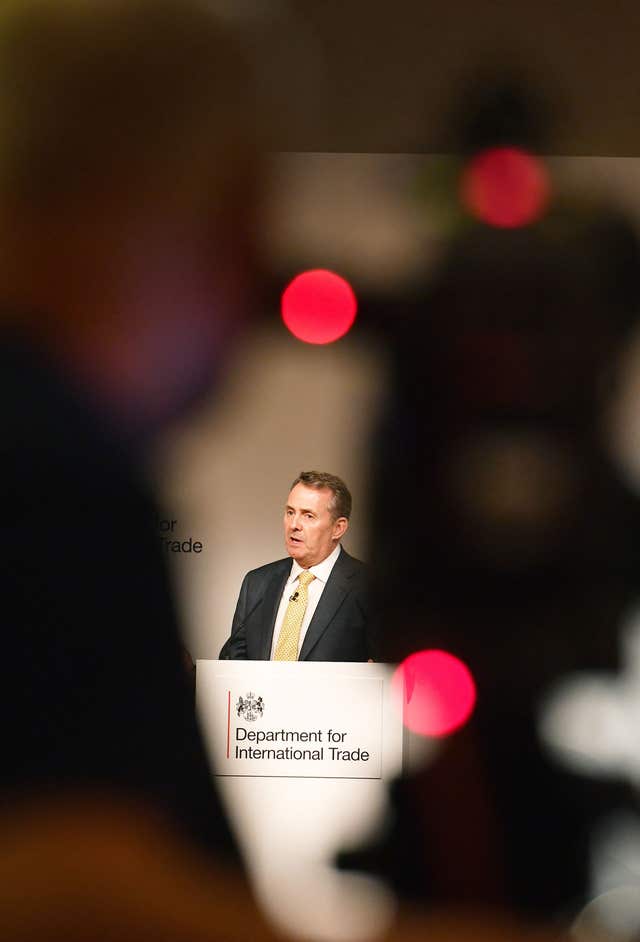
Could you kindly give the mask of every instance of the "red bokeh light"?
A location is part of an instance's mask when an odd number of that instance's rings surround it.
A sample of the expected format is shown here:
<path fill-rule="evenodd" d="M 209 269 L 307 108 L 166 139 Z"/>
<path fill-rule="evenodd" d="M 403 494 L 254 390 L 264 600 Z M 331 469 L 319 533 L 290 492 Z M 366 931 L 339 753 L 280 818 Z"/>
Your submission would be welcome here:
<path fill-rule="evenodd" d="M 393 689 L 398 701 L 403 703 L 403 722 L 408 729 L 421 735 L 437 737 L 447 735 L 464 724 L 472 713 L 476 700 L 476 688 L 472 675 L 464 663 L 454 656 L 442 650 L 426 650 L 411 654 L 398 667 L 393 678 Z"/>
<path fill-rule="evenodd" d="M 513 146 L 485 150 L 473 158 L 463 173 L 460 188 L 461 201 L 471 213 L 484 222 L 497 227 L 514 228 L 530 224 L 542 216 L 546 209 L 550 198 L 550 186 L 548 174 L 541 160 Z"/>
<path fill-rule="evenodd" d="M 354 292 L 347 281 L 332 271 L 318 269 L 304 272 L 298 275 L 289 283 L 282 296 L 282 318 L 289 331 L 297 338 L 305 342 L 315 344 L 326 344 L 335 341 L 348 332 L 355 320 L 357 309 L 357 303 Z"/>

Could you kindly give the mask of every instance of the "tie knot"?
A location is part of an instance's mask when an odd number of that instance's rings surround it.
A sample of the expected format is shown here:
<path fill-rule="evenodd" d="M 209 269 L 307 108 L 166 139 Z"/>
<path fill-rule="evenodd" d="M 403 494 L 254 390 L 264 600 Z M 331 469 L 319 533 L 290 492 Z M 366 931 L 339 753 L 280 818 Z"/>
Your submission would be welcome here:
<path fill-rule="evenodd" d="M 308 571 L 305 570 L 300 573 L 298 577 L 298 581 L 299 585 L 306 588 L 316 577 Z"/>

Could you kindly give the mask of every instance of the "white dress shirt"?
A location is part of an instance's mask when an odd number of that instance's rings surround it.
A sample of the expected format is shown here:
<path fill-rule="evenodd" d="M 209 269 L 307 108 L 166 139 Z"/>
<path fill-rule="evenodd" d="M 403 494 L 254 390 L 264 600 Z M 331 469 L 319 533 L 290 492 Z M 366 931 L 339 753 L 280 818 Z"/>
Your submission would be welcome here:
<path fill-rule="evenodd" d="M 318 564 L 310 567 L 308 571 L 315 576 L 308 586 L 308 601 L 301 627 L 298 646 L 298 655 L 302 646 L 307 630 L 333 568 L 337 560 L 341 550 L 339 543 L 331 554 Z M 273 659 L 283 621 L 289 602 L 289 597 L 295 592 L 298 576 L 304 569 L 293 559 L 291 571 L 285 585 L 276 617 L 270 657 Z"/>

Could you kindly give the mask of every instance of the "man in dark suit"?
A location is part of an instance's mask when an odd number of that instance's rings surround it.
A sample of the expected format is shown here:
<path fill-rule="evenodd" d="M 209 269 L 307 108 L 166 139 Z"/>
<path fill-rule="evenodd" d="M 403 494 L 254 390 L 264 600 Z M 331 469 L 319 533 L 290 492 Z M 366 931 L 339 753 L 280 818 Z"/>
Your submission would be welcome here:
<path fill-rule="evenodd" d="M 300 474 L 292 484 L 284 514 L 284 535 L 288 557 L 250 571 L 244 578 L 233 621 L 231 635 L 220 652 L 220 659 L 340 661 L 366 661 L 374 658 L 368 615 L 365 566 L 342 549 L 340 542 L 348 528 L 351 509 L 351 496 L 342 479 L 328 473 L 308 471 Z"/>

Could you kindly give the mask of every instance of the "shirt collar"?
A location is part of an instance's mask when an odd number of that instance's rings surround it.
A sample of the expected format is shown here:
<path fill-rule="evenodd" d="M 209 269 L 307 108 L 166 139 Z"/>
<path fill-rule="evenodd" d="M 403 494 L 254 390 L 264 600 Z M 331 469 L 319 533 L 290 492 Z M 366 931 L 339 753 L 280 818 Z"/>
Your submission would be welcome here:
<path fill-rule="evenodd" d="M 313 574 L 319 581 L 326 583 L 342 549 L 339 542 L 330 555 L 319 563 L 309 568 L 309 572 Z M 293 583 L 303 569 L 296 560 L 293 560 L 291 571 L 286 585 Z"/>

